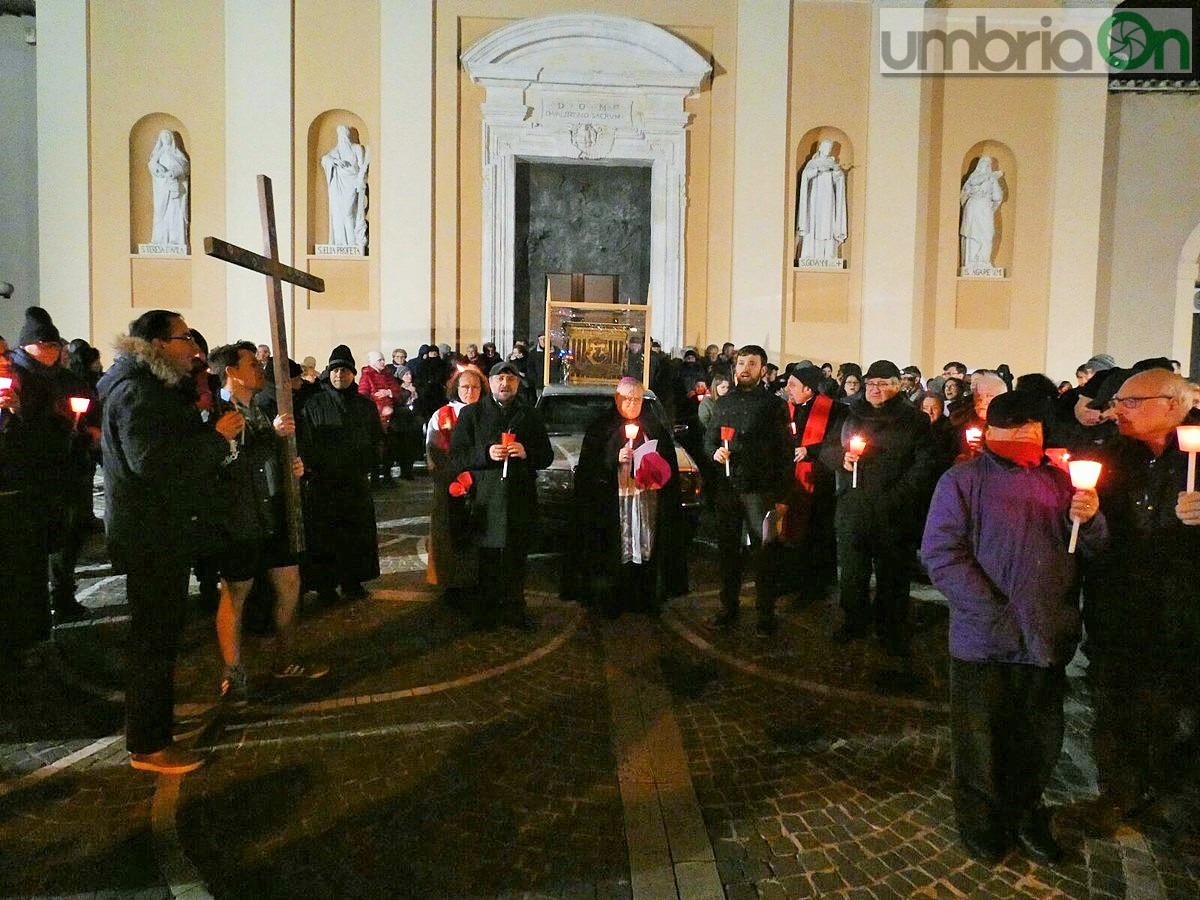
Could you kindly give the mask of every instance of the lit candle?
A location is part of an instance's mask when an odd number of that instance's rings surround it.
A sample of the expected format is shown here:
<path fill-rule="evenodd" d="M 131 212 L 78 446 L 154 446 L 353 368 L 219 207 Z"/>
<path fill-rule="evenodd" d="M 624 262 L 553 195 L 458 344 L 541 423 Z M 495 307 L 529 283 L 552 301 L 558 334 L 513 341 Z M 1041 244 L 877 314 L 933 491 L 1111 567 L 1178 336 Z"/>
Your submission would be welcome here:
<path fill-rule="evenodd" d="M 0 377 L 0 391 L 7 391 L 11 390 L 13 383 L 13 379 L 10 377 Z M 0 409 L 0 419 L 8 411 L 4 409 Z"/>
<path fill-rule="evenodd" d="M 728 451 L 730 450 L 730 443 L 735 434 L 735 429 L 730 426 L 721 426 L 720 433 L 724 448 Z M 725 463 L 725 468 L 727 477 L 731 477 L 730 464 L 728 458 Z"/>
<path fill-rule="evenodd" d="M 964 434 L 967 444 L 971 450 L 978 450 L 983 434 L 981 429 L 977 427 L 970 427 L 965 430 Z"/>
<path fill-rule="evenodd" d="M 624 427 L 624 431 L 627 442 L 628 449 L 632 450 L 634 442 L 638 435 L 639 431 L 639 426 L 634 423 L 627 423 Z"/>
<path fill-rule="evenodd" d="M 789 421 L 789 431 L 794 438 L 797 434 L 797 426 L 795 421 Z"/>
<path fill-rule="evenodd" d="M 503 432 L 501 435 L 501 446 L 506 449 L 506 453 L 502 468 L 502 480 L 507 477 L 508 460 L 507 449 L 516 439 L 515 433 L 509 432 Z"/>
<path fill-rule="evenodd" d="M 1188 453 L 1189 457 L 1187 476 L 1187 489 L 1189 493 L 1195 491 L 1195 480 L 1197 452 L 1200 452 L 1200 426 L 1194 425 L 1189 426 L 1181 425 L 1176 428 L 1178 445 L 1180 450 Z"/>
<path fill-rule="evenodd" d="M 1100 462 L 1088 460 L 1073 460 L 1068 463 L 1073 487 L 1077 490 L 1094 490 L 1101 472 L 1102 466 Z M 1075 552 L 1080 525 L 1080 521 L 1073 517 L 1072 531 L 1068 549 L 1069 554 Z"/>
<path fill-rule="evenodd" d="M 89 398 L 73 396 L 69 398 L 70 407 L 75 416 L 75 425 L 78 426 L 81 416 L 87 412 L 90 407 L 91 402 Z"/>
<path fill-rule="evenodd" d="M 854 435 L 849 442 L 850 451 L 857 456 L 861 456 L 864 452 L 866 448 L 866 441 L 861 435 Z M 852 488 L 857 488 L 858 459 L 854 459 L 852 471 Z"/>

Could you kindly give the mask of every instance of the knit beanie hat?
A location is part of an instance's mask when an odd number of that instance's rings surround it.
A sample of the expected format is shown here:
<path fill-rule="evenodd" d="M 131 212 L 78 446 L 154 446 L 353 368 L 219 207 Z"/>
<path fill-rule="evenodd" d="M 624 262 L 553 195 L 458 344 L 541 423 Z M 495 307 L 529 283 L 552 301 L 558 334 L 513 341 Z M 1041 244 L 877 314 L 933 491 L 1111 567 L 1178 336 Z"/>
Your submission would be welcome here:
<path fill-rule="evenodd" d="M 41 342 L 50 343 L 61 343 L 61 335 L 48 312 L 40 307 L 33 306 L 25 309 L 25 320 L 19 335 L 18 346 L 26 346 Z"/>
<path fill-rule="evenodd" d="M 344 345 L 338 345 L 332 350 L 329 360 L 327 368 L 330 369 L 342 367 L 350 369 L 357 376 L 357 370 L 354 358 L 348 346 Z"/>

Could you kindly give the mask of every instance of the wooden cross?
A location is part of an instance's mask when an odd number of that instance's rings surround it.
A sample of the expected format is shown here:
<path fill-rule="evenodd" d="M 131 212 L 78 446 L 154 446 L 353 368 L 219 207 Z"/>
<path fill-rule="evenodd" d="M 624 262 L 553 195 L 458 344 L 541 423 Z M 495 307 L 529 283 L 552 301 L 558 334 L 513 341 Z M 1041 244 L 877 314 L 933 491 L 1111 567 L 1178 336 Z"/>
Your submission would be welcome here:
<path fill-rule="evenodd" d="M 323 292 L 325 287 L 323 279 L 283 264 L 279 260 L 271 180 L 265 174 L 257 176 L 265 255 L 260 255 L 211 236 L 204 238 L 205 254 L 265 275 L 272 344 L 278 414 L 292 416 L 293 410 L 284 315 L 282 283 L 286 282 L 317 292 Z M 284 496 L 290 548 L 294 554 L 304 550 L 303 522 L 298 478 L 292 474 L 296 451 L 296 440 L 293 434 L 286 439 L 283 463 L 285 467 Z"/>

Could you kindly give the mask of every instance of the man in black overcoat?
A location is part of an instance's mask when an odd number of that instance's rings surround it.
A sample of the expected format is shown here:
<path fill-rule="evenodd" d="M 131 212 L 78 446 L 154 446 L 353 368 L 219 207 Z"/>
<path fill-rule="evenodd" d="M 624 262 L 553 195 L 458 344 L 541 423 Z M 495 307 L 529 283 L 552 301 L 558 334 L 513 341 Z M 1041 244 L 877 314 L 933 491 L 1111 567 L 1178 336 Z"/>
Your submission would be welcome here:
<path fill-rule="evenodd" d="M 498 622 L 527 630 L 529 625 L 524 596 L 526 557 L 537 518 L 536 473 L 551 464 L 554 455 L 539 413 L 520 395 L 521 379 L 517 365 L 503 360 L 492 367 L 488 376 L 492 395 L 463 409 L 453 432 L 450 453 L 450 469 L 458 473 L 470 471 L 473 481 L 473 520 L 479 529 L 476 538 L 480 553 L 480 571 L 495 577 L 493 596 L 478 598 L 477 621 L 484 626 Z"/>

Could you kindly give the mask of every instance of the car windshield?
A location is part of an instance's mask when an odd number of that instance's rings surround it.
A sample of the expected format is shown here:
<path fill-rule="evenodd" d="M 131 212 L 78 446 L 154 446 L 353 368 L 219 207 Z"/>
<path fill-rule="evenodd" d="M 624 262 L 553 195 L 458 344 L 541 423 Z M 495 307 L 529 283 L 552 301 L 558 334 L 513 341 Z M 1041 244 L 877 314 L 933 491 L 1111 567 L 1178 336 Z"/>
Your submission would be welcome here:
<path fill-rule="evenodd" d="M 549 434 L 583 434 L 591 423 L 601 415 L 613 409 L 613 399 L 611 394 L 561 394 L 543 396 L 537 407 Z M 656 400 L 647 396 L 645 404 L 661 422 L 663 414 Z"/>

